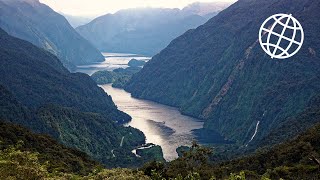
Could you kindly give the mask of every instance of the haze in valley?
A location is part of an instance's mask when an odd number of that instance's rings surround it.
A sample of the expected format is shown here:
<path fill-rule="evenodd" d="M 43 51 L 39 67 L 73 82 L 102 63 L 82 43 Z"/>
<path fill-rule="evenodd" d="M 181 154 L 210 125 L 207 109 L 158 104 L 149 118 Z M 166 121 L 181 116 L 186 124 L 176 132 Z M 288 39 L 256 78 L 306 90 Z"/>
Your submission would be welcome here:
<path fill-rule="evenodd" d="M 177 8 L 182 8 L 190 4 L 199 1 L 193 0 L 129 0 L 131 1 L 125 0 L 112 1 L 98 0 L 67 0 L 69 1 L 61 0 L 40 0 L 40 2 L 46 4 L 52 8 L 56 11 L 75 16 L 89 16 L 89 17 L 101 15 L 108 13 L 114 13 L 122 9 L 135 8 L 148 7 Z M 234 2 L 237 0 L 202 0 L 198 2 Z"/>

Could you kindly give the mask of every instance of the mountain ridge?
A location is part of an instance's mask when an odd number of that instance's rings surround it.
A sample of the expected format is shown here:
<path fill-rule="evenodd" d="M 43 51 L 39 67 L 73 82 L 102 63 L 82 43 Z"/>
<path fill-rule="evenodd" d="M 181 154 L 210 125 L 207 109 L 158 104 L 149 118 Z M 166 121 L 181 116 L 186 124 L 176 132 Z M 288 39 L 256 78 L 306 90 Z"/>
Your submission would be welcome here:
<path fill-rule="evenodd" d="M 75 31 L 64 17 L 54 11 L 48 6 L 37 1 L 14 0 L 8 1 L 1 0 L 0 3 L 1 12 L 0 21 L 0 27 L 10 34 L 21 39 L 27 40 L 37 46 L 45 49 L 57 56 L 58 56 L 65 66 L 71 70 L 75 69 L 75 66 L 94 62 L 103 61 L 104 59 L 100 52 L 91 45 L 88 41 L 83 38 Z"/>
<path fill-rule="evenodd" d="M 133 167 L 141 163 L 150 157 L 138 159 L 131 151 L 131 150 L 145 143 L 145 135 L 140 131 L 131 127 L 124 127 L 120 124 L 130 121 L 131 117 L 123 112 L 118 110 L 111 97 L 102 90 L 88 75 L 80 73 L 70 73 L 55 56 L 45 50 L 41 49 L 26 41 L 11 36 L 0 28 L 0 54 L 1 58 L 0 75 L 0 118 L 5 121 L 22 125 L 38 133 L 48 134 L 59 142 L 66 146 L 78 149 L 90 155 L 93 159 L 98 161 L 109 167 Z M 112 149 L 119 157 L 113 158 L 112 153 Z M 119 143 L 124 138 L 123 147 L 119 147 Z M 123 159 L 131 159 L 131 162 L 123 162 Z"/>
<path fill-rule="evenodd" d="M 140 72 L 135 75 L 125 89 L 135 97 L 151 100 L 180 108 L 183 114 L 205 119 L 205 128 L 219 131 L 225 136 L 240 143 L 247 144 L 254 133 L 258 120 L 260 123 L 256 137 L 257 140 L 267 135 L 270 129 L 277 127 L 279 122 L 289 116 L 295 116 L 307 106 L 307 102 L 320 91 L 318 71 L 319 61 L 315 49 L 319 49 L 317 43 L 319 36 L 315 31 L 319 24 L 316 19 L 319 6 L 318 2 L 310 0 L 306 1 L 296 0 L 290 3 L 285 0 L 279 1 L 241 0 L 223 11 L 203 25 L 194 30 L 190 30 L 170 43 L 170 45 L 149 61 Z M 303 47 L 297 55 L 287 60 L 271 60 L 262 50 L 258 42 L 258 34 L 260 26 L 266 18 L 278 12 L 291 12 L 294 17 L 298 18 L 305 30 L 306 38 Z"/>
<path fill-rule="evenodd" d="M 162 49 L 168 45 L 171 40 L 185 32 L 186 30 L 194 28 L 206 22 L 210 16 L 213 16 L 229 5 L 227 2 L 222 5 L 219 5 L 216 9 L 215 6 L 209 8 L 212 14 L 207 17 L 196 14 L 202 10 L 196 9 L 194 13 L 192 10 L 193 6 L 189 7 L 190 10 L 181 10 L 177 8 L 173 9 L 167 8 L 136 8 L 121 10 L 113 14 L 108 14 L 98 17 L 87 24 L 76 28 L 79 33 L 102 51 L 110 52 L 120 52 L 150 55 L 157 54 Z"/>

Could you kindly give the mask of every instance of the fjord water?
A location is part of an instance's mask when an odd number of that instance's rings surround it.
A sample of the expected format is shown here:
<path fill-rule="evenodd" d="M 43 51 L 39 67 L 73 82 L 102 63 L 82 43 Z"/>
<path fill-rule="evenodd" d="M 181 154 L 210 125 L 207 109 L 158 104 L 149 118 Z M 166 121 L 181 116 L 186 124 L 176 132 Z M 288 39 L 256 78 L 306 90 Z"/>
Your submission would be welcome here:
<path fill-rule="evenodd" d="M 147 143 L 151 143 L 162 146 L 165 160 L 172 160 L 178 157 L 176 150 L 179 146 L 186 145 L 191 145 L 192 141 L 196 138 L 192 131 L 193 130 L 203 128 L 203 122 L 197 119 L 182 115 L 178 110 L 178 109 L 153 102 L 145 100 L 138 99 L 131 97 L 131 94 L 121 89 L 113 88 L 110 84 L 101 86 L 110 96 L 111 94 L 113 100 L 120 110 L 125 112 L 132 117 L 132 121 L 127 124 L 127 126 L 131 126 L 140 130 L 145 134 Z M 119 54 L 103 53 L 106 59 L 105 62 L 92 64 L 93 65 L 82 66 L 78 67 L 77 71 L 89 74 L 90 75 L 95 72 L 101 70 L 112 70 L 119 67 L 126 68 L 129 60 L 133 58 L 138 59 L 151 59 L 148 57 L 139 56 L 132 54 Z"/>
<path fill-rule="evenodd" d="M 152 58 L 144 56 L 134 54 L 114 53 L 102 53 L 105 58 L 105 60 L 104 62 L 100 62 L 94 63 L 89 65 L 77 66 L 77 72 L 80 72 L 85 73 L 91 75 L 96 71 L 105 70 L 111 71 L 118 68 L 127 68 L 128 66 L 128 62 L 132 59 L 143 60 L 147 61 Z"/>
<path fill-rule="evenodd" d="M 172 160 L 177 158 L 176 148 L 183 145 L 190 145 L 195 138 L 191 130 L 203 128 L 203 122 L 193 118 L 187 116 L 181 115 L 179 111 L 175 108 L 163 105 L 149 101 L 132 98 L 130 94 L 125 91 L 121 89 L 114 88 L 109 84 L 107 85 L 100 86 L 110 95 L 111 95 L 113 100 L 120 110 L 125 112 L 132 117 L 132 121 L 127 124 L 140 130 L 145 134 L 147 143 L 153 143 L 162 147 L 165 160 Z"/>

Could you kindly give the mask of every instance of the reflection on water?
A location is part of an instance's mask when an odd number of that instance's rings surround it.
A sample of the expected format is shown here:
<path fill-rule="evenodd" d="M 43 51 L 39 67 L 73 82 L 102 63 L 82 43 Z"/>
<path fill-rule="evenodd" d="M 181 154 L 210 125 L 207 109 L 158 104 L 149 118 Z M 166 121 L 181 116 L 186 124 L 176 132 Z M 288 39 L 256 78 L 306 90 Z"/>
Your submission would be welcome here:
<path fill-rule="evenodd" d="M 103 85 L 102 87 L 110 96 L 111 94 L 113 100 L 120 110 L 125 112 L 131 116 L 132 120 L 128 125 L 136 128 L 140 130 L 145 134 L 147 143 L 153 143 L 162 147 L 165 160 L 172 160 L 177 158 L 176 148 L 183 145 L 190 145 L 195 137 L 191 131 L 195 129 L 199 129 L 203 127 L 203 122 L 201 121 L 187 116 L 181 115 L 177 109 L 149 101 L 132 98 L 131 95 L 123 90 L 114 88 L 110 85 Z M 133 58 L 143 60 L 147 60 L 151 58 L 132 54 L 106 53 L 103 53 L 106 59 L 104 62 L 83 66 L 78 66 L 77 72 L 82 72 L 90 75 L 99 70 L 112 70 L 120 67 L 124 68 L 127 67 L 127 63 Z"/>
<path fill-rule="evenodd" d="M 140 55 L 131 54 L 111 53 L 102 53 L 104 56 L 105 57 L 105 61 L 104 62 L 100 62 L 94 63 L 89 65 L 77 66 L 77 72 L 82 72 L 91 75 L 95 72 L 98 71 L 103 70 L 107 70 L 111 71 L 118 68 L 127 68 L 128 66 L 128 62 L 132 59 L 143 60 L 147 61 L 151 59 L 152 58 Z"/>
<path fill-rule="evenodd" d="M 120 110 L 125 112 L 132 117 L 132 121 L 128 125 L 136 128 L 142 131 L 146 135 L 146 139 L 147 143 L 153 143 L 161 146 L 163 150 L 165 160 L 172 160 L 177 158 L 176 148 L 182 145 L 191 145 L 192 141 L 195 137 L 191 131 L 194 129 L 199 129 L 203 127 L 203 122 L 201 121 L 187 116 L 181 115 L 179 111 L 175 108 L 163 105 L 149 101 L 132 98 L 130 94 L 123 90 L 114 88 L 110 85 L 104 85 L 100 86 L 110 95 L 111 95 L 113 100 Z"/>

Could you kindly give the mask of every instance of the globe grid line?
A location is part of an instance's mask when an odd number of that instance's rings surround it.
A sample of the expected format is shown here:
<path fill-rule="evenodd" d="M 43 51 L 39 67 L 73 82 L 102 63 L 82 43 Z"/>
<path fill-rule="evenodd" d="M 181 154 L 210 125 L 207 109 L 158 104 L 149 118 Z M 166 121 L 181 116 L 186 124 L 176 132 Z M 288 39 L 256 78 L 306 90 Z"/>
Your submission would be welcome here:
<path fill-rule="evenodd" d="M 280 35 L 276 45 L 275 50 L 274 48 L 272 55 L 273 53 L 273 56 L 270 58 L 274 58 L 274 56 L 275 56 L 277 51 L 282 39 L 282 36 L 284 36 L 284 34 L 287 28 L 290 21 L 290 18 L 289 17 L 293 16 L 290 14 L 288 18 L 287 16 L 287 20 L 285 26 L 284 25 L 281 33 L 281 37 Z M 289 47 L 290 46 L 291 48 L 291 45 L 287 46 Z M 277 20 L 276 21 L 277 23 Z"/>
<path fill-rule="evenodd" d="M 292 19 L 294 27 L 293 36 L 292 34 L 293 40 L 296 36 L 296 30 L 297 32 L 296 28 L 296 25 L 297 21 L 296 23 L 294 19 Z M 290 42 L 286 50 L 287 53 L 290 48 L 291 48 L 293 41 L 290 40 L 289 42 Z M 279 55 L 281 56 L 284 54 L 282 53 Z M 292 15 L 290 14 L 291 19 L 292 17 Z M 287 25 L 286 30 L 288 27 Z"/>
<path fill-rule="evenodd" d="M 270 29 L 263 28 L 263 31 L 267 32 L 282 38 L 283 39 L 288 40 L 286 41 L 290 41 L 298 45 L 301 45 L 302 43 L 289 38 L 285 36 L 281 36 L 281 34 L 268 30 Z"/>
<path fill-rule="evenodd" d="M 263 43 L 263 45 L 267 46 L 271 46 L 275 48 L 277 47 L 277 48 L 281 50 L 282 51 L 284 51 L 282 52 L 289 56 L 290 55 L 287 51 L 286 53 L 286 50 L 278 46 L 278 47 L 277 46 L 273 44 Z M 273 56 L 269 54 L 271 57 Z"/>
<path fill-rule="evenodd" d="M 267 49 L 268 53 L 271 57 L 273 60 L 274 56 L 271 52 L 270 47 L 270 44 L 271 46 L 270 41 L 271 35 L 269 32 L 267 39 Z M 277 24 L 277 21 L 275 17 L 271 17 L 271 18 L 269 17 L 264 23 L 268 22 L 270 19 L 274 19 L 275 21 L 270 29 L 270 30 L 272 33 L 274 29 Z M 283 17 L 281 17 L 279 21 L 280 21 L 285 18 Z M 275 46 L 272 47 L 276 48 Z"/>
<path fill-rule="evenodd" d="M 297 53 L 301 48 L 303 44 L 304 38 L 304 32 L 302 27 L 299 21 L 292 16 L 292 14 L 276 14 L 272 16 L 271 16 L 264 21 L 260 28 L 259 35 L 259 41 L 262 48 L 271 58 L 284 59 L 291 57 Z M 276 26 L 277 25 L 281 25 L 283 28 L 281 34 L 277 33 L 273 31 Z M 291 37 L 293 38 L 289 38 L 285 36 L 284 35 L 287 29 L 289 29 L 293 30 L 292 36 Z M 275 35 L 278 39 L 276 44 L 270 43 L 270 41 L 271 35 Z M 289 44 L 284 48 L 280 47 L 282 39 L 283 40 L 285 40 L 289 42 Z M 301 37 L 300 42 L 296 41 L 295 39 L 298 31 L 301 32 Z M 298 45 L 296 49 L 292 52 L 289 54 L 288 50 L 289 51 L 293 44 L 294 44 Z M 269 27 L 265 28 L 266 24 L 271 20 L 274 20 L 273 24 Z M 262 42 L 262 37 L 266 35 L 268 33 L 266 42 Z M 280 21 L 284 19 L 286 18 L 287 18 L 285 24 Z M 273 52 L 271 52 L 270 47 L 274 47 Z M 279 49 L 281 51 L 278 55 L 277 53 Z M 292 26 L 289 25 L 291 20 L 292 22 Z"/>
<path fill-rule="evenodd" d="M 280 19 L 276 19 L 274 16 L 273 18 L 276 22 L 277 23 L 283 26 L 285 26 L 285 24 L 280 21 L 278 20 Z M 287 29 L 292 29 L 292 30 L 296 29 L 300 29 L 296 27 L 287 26 Z M 295 21 L 293 22 L 297 22 L 297 21 L 293 19 L 291 19 Z M 292 18 L 292 13 L 291 15 L 290 13 L 291 16 L 288 16 Z M 284 16 L 284 18 L 285 18 L 285 17 Z"/>

